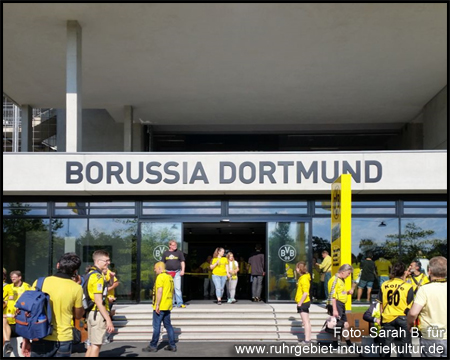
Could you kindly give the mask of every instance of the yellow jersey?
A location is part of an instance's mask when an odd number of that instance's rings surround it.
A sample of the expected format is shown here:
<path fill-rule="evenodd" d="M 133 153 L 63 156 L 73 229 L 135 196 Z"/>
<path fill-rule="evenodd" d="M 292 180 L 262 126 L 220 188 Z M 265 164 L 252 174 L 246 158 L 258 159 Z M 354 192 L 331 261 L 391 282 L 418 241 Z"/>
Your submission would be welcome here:
<path fill-rule="evenodd" d="M 13 291 L 11 288 L 11 284 L 5 283 L 4 281 L 3 286 L 3 314 L 6 315 L 7 313 L 7 306 L 10 301 L 13 301 L 8 299 L 11 297 L 13 297 Z"/>
<path fill-rule="evenodd" d="M 206 261 L 204 263 L 200 265 L 201 270 L 202 268 L 203 273 L 208 273 L 208 277 L 210 280 L 212 276 L 212 272 L 210 268 L 210 263 Z"/>
<path fill-rule="evenodd" d="M 53 341 L 71 341 L 73 337 L 72 329 L 73 325 L 73 308 L 82 308 L 82 299 L 83 291 L 81 286 L 69 278 L 60 277 L 56 275 L 57 276 L 52 276 L 46 277 L 41 291 L 48 293 L 50 296 L 52 308 L 52 317 L 53 333 L 43 339 Z M 33 284 L 33 289 L 36 289 L 37 280 Z"/>
<path fill-rule="evenodd" d="M 112 271 L 108 269 L 107 270 L 107 274 L 106 272 L 105 279 L 106 283 L 109 283 L 111 279 L 111 275 L 110 274 Z M 108 289 L 107 293 L 107 297 L 109 298 L 113 297 L 112 298 L 116 297 L 114 296 L 115 292 L 115 289 L 111 289 L 111 290 Z M 117 277 L 115 275 L 114 278 L 114 283 L 118 281 Z"/>
<path fill-rule="evenodd" d="M 319 268 L 322 272 L 326 273 L 327 272 L 331 272 L 332 263 L 331 262 L 331 256 L 327 255 L 323 260 L 321 264 L 319 264 Z"/>
<path fill-rule="evenodd" d="M 406 316 L 410 308 L 411 308 L 414 296 L 412 285 L 405 282 L 399 278 L 394 278 L 384 282 L 381 287 L 378 296 L 379 301 L 381 302 L 383 307 L 382 318 L 383 323 L 390 323 L 400 316 Z"/>
<path fill-rule="evenodd" d="M 412 285 L 414 293 L 415 295 L 417 292 L 418 288 L 422 287 L 421 286 L 430 282 L 428 278 L 425 274 L 421 273 L 417 276 L 416 276 L 412 274 L 407 277 L 406 280 L 407 283 Z"/>
<path fill-rule="evenodd" d="M 228 265 L 228 259 L 225 257 L 221 257 L 220 260 L 219 265 L 218 265 L 212 270 L 212 274 L 214 275 L 221 276 L 227 276 L 226 265 Z M 216 258 L 213 258 L 211 265 L 212 263 L 212 265 L 216 263 L 220 259 Z"/>
<path fill-rule="evenodd" d="M 333 284 L 337 277 L 337 279 L 333 294 L 332 294 L 331 298 L 346 304 L 348 297 L 348 295 L 346 290 L 345 289 L 345 283 L 344 279 L 340 278 L 336 276 L 332 276 L 329 281 L 328 284 L 328 290 L 330 294 Z"/>
<path fill-rule="evenodd" d="M 168 274 L 164 271 L 157 276 L 153 290 L 153 309 L 156 310 L 156 295 L 159 288 L 163 289 L 161 300 L 159 305 L 159 309 L 163 311 L 172 310 L 173 306 L 173 299 L 174 285 L 172 276 Z"/>
<path fill-rule="evenodd" d="M 7 308 L 7 319 L 9 324 L 15 324 L 16 322 L 14 317 L 12 316 L 15 316 L 16 310 L 15 303 L 16 305 L 17 300 L 25 291 L 30 290 L 31 290 L 31 286 L 27 283 L 25 282 L 21 282 L 23 283 L 19 286 L 14 286 L 14 284 L 9 284 L 9 286 L 13 294 L 13 299 L 8 301 Z"/>
<path fill-rule="evenodd" d="M 97 272 L 94 272 L 89 278 L 87 286 L 87 288 L 90 299 L 95 302 L 94 299 L 94 295 L 97 294 L 102 294 L 102 299 L 107 297 L 107 287 L 105 283 L 105 277 L 104 275 Z M 104 304 L 107 311 L 109 311 L 109 301 L 104 301 L 103 304 Z M 93 311 L 98 309 L 96 304 L 92 309 Z M 95 270 L 90 270 L 91 273 Z"/>
<path fill-rule="evenodd" d="M 295 297 L 295 301 L 298 303 L 301 299 L 304 293 L 305 293 L 306 291 L 307 295 L 303 302 L 304 303 L 310 302 L 310 298 L 309 294 L 311 281 L 311 277 L 309 273 L 304 273 L 306 274 L 301 275 L 298 281 L 297 288 L 296 296 Z"/>
<path fill-rule="evenodd" d="M 381 258 L 377 260 L 376 259 L 375 264 L 377 271 L 378 276 L 389 276 L 390 270 L 389 270 L 392 265 L 390 261 L 386 259 L 382 258 Z"/>
<path fill-rule="evenodd" d="M 357 280 L 359 276 L 361 271 L 360 267 L 360 263 L 352 263 L 353 270 L 352 275 L 352 280 L 355 281 Z"/>

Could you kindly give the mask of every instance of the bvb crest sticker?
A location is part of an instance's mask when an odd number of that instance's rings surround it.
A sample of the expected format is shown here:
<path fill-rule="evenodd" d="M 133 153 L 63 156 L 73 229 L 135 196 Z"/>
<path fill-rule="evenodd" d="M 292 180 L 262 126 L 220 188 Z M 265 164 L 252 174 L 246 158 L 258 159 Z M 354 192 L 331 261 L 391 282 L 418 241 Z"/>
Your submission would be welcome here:
<path fill-rule="evenodd" d="M 278 252 L 279 257 L 282 261 L 286 262 L 290 262 L 295 259 L 296 255 L 296 250 L 293 246 L 289 245 L 285 245 L 281 246 Z"/>

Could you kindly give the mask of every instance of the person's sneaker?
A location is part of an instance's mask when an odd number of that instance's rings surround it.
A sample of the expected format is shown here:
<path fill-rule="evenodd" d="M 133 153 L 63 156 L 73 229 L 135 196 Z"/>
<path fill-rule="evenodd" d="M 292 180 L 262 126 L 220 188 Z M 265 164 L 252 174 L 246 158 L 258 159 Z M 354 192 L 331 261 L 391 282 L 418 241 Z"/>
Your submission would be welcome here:
<path fill-rule="evenodd" d="M 144 348 L 142 348 L 142 351 L 147 352 L 157 352 L 157 348 L 152 347 L 148 346 Z"/>
<path fill-rule="evenodd" d="M 176 352 L 177 350 L 177 348 L 169 345 L 165 347 L 164 346 L 164 350 L 170 351 L 172 352 Z"/>
<path fill-rule="evenodd" d="M 183 304 L 179 307 L 182 308 L 186 308 L 186 305 Z"/>
<path fill-rule="evenodd" d="M 13 351 L 13 346 L 9 343 L 7 343 L 4 348 L 4 354 L 7 355 L 12 353 Z"/>
<path fill-rule="evenodd" d="M 238 301 L 236 299 L 232 299 L 232 303 L 236 303 Z"/>
<path fill-rule="evenodd" d="M 257 298 L 253 297 L 251 301 L 253 302 L 257 302 L 258 301 Z"/>
<path fill-rule="evenodd" d="M 228 299 L 227 302 L 228 303 L 232 303 L 232 299 Z"/>
<path fill-rule="evenodd" d="M 220 305 L 223 303 L 221 301 L 217 301 L 217 304 Z"/>

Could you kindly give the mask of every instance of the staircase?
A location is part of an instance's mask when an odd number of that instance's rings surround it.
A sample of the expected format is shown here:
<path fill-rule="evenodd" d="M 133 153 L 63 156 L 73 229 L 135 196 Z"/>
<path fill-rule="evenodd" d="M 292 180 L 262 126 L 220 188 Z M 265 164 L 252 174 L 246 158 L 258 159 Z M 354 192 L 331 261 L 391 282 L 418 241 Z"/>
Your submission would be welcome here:
<path fill-rule="evenodd" d="M 296 311 L 295 303 L 289 304 L 274 304 L 256 303 L 246 300 L 242 300 L 234 304 L 224 304 L 220 306 L 210 301 L 191 301 L 185 309 L 175 308 L 171 313 L 171 322 L 174 329 L 176 339 L 182 341 L 297 341 L 303 338 L 303 329 L 300 315 Z M 152 307 L 149 303 L 144 305 L 116 305 L 116 314 L 113 321 L 116 330 L 113 336 L 113 341 L 149 341 L 152 336 Z M 310 310 L 310 317 L 312 328 L 312 338 L 320 331 L 327 316 L 324 308 L 312 304 Z M 162 338 L 167 339 L 166 329 L 162 329 Z"/>

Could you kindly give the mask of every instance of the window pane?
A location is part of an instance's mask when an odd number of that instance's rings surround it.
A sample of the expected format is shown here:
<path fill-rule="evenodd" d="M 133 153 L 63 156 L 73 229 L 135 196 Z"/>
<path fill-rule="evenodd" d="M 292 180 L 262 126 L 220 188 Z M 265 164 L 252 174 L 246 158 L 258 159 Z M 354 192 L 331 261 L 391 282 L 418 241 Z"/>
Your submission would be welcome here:
<path fill-rule="evenodd" d="M 402 259 L 405 264 L 409 264 L 414 258 L 424 257 L 429 259 L 435 256 L 447 256 L 448 252 L 447 241 L 447 218 L 401 218 L 402 234 L 401 238 L 402 252 Z"/>
<path fill-rule="evenodd" d="M 47 215 L 47 202 L 35 202 L 37 203 L 31 202 L 12 202 L 10 203 L 3 203 L 3 215 L 27 216 L 37 215 L 38 216 L 43 216 Z"/>
<path fill-rule="evenodd" d="M 268 259 L 269 279 L 269 300 L 294 300 L 296 292 L 297 282 L 297 277 L 295 271 L 295 266 L 298 261 L 307 261 L 308 247 L 308 224 L 301 222 L 268 222 L 268 240 L 270 257 Z"/>
<path fill-rule="evenodd" d="M 231 215 L 242 214 L 306 214 L 307 212 L 307 208 L 230 208 L 229 210 L 229 214 Z"/>
<path fill-rule="evenodd" d="M 137 222 L 135 219 L 116 219 L 112 218 L 104 219 L 91 219 L 68 218 L 57 220 L 61 222 L 61 226 L 54 232 L 53 239 L 53 265 L 55 265 L 58 258 L 65 252 L 74 251 L 80 256 L 82 263 L 79 273 L 84 274 L 86 267 L 93 263 L 92 254 L 95 250 L 103 249 L 109 252 L 111 260 L 110 268 L 116 270 L 117 276 L 120 282 L 119 286 L 115 290 L 115 295 L 119 301 L 127 301 L 135 299 L 136 270 L 135 263 L 136 262 Z"/>
<path fill-rule="evenodd" d="M 40 276 L 48 276 L 48 271 L 49 233 L 49 221 L 45 219 L 30 218 L 14 219 L 3 218 L 3 228 L 2 249 L 3 267 L 7 270 L 8 274 L 14 270 L 20 270 L 22 273 L 22 280 L 31 285 Z"/>
<path fill-rule="evenodd" d="M 173 214 L 179 214 L 192 215 L 197 214 L 212 215 L 216 215 L 221 214 L 221 208 L 165 208 L 148 208 L 143 210 L 143 215 L 150 215 Z"/>
<path fill-rule="evenodd" d="M 220 207 L 222 202 L 218 201 L 203 201 L 205 202 L 197 201 L 199 202 L 193 201 L 189 202 L 187 201 L 183 202 L 177 201 L 169 201 L 165 202 L 143 202 L 143 206 L 146 207 L 205 207 L 209 206 L 214 207 Z"/>

